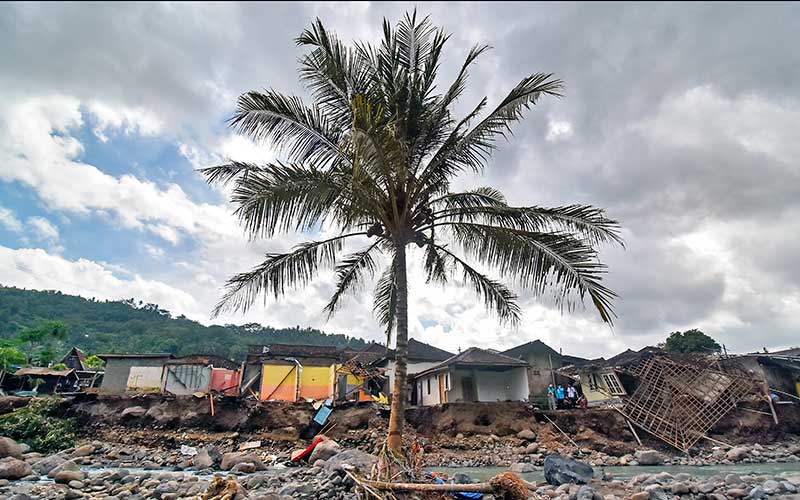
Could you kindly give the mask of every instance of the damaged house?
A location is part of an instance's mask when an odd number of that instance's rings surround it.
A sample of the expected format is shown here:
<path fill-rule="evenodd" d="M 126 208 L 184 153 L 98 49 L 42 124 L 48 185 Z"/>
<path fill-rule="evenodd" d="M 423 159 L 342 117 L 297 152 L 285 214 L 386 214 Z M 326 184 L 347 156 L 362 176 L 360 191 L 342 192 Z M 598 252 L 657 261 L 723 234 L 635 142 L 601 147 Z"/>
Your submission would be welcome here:
<path fill-rule="evenodd" d="M 86 354 L 74 345 L 61 360 L 60 362 L 69 368 L 75 370 L 75 376 L 77 380 L 77 385 L 76 390 L 80 391 L 84 391 L 88 389 L 98 387 L 102 382 L 104 374 L 103 370 L 96 370 L 89 367 L 86 363 Z"/>
<path fill-rule="evenodd" d="M 291 401 L 332 399 L 365 401 L 372 400 L 372 393 L 376 392 L 380 385 L 375 379 L 381 377 L 377 370 L 367 368 L 366 364 L 358 360 L 363 356 L 367 359 L 378 357 L 374 353 L 359 351 L 354 354 L 352 350 L 342 350 L 332 346 L 272 344 L 251 346 L 247 360 L 241 393 L 246 394 L 251 391 L 262 401 L 274 400 Z M 366 349 L 375 350 L 372 345 Z"/>
<path fill-rule="evenodd" d="M 800 397 L 800 349 L 796 348 L 770 353 L 755 353 L 729 357 L 719 360 L 722 367 L 738 369 L 750 374 L 755 378 L 763 381 L 771 388 L 786 396 Z"/>
<path fill-rule="evenodd" d="M 241 370 L 235 363 L 222 357 L 211 355 L 192 355 L 168 360 L 163 363 L 162 384 L 162 390 L 165 394 L 184 395 L 204 394 L 215 392 L 233 396 L 238 396 Z"/>
<path fill-rule="evenodd" d="M 123 394 L 127 392 L 161 392 L 163 366 L 166 361 L 175 357 L 168 353 L 146 353 L 144 354 L 102 354 L 98 355 L 105 363 L 105 370 L 103 380 L 99 390 L 103 393 L 112 394 Z"/>
<path fill-rule="evenodd" d="M 515 347 L 502 352 L 503 355 L 522 360 L 528 363 L 527 372 L 529 392 L 528 400 L 533 401 L 545 399 L 547 389 L 550 384 L 558 385 L 559 384 L 566 385 L 573 380 L 557 371 L 565 366 L 582 364 L 588 360 L 573 356 L 564 356 L 540 340 L 536 340 Z"/>
<path fill-rule="evenodd" d="M 600 358 L 569 366 L 562 370 L 563 373 L 577 376 L 580 385 L 580 389 L 590 406 L 621 403 L 623 398 L 631 394 L 635 388 L 637 381 L 626 372 L 628 368 L 652 356 L 664 354 L 662 350 L 656 347 L 647 346 L 637 352 L 629 349 L 608 359 Z"/>
<path fill-rule="evenodd" d="M 407 365 L 407 379 L 409 382 L 408 397 L 409 402 L 413 400 L 412 395 L 413 387 L 410 383 L 416 374 L 433 367 L 455 355 L 426 343 L 409 338 L 408 342 Z M 388 394 L 392 394 L 394 383 L 395 354 L 394 350 L 386 350 L 384 356 L 371 364 L 376 367 L 383 368 L 387 375 L 387 382 L 384 393 Z"/>
<path fill-rule="evenodd" d="M 523 401 L 527 399 L 529 394 L 527 368 L 527 362 L 487 350 L 473 347 L 417 374 L 414 380 L 417 404 L 426 406 L 454 402 L 476 402 Z"/>

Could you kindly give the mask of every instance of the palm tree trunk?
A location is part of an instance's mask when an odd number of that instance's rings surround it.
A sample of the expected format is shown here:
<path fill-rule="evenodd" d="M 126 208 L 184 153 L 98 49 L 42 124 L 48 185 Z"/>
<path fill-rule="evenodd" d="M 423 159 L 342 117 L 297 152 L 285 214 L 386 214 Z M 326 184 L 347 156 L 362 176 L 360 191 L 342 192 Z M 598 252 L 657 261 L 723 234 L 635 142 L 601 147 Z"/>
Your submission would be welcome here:
<path fill-rule="evenodd" d="M 407 394 L 407 380 L 408 320 L 408 296 L 406 266 L 406 252 L 405 243 L 399 243 L 395 247 L 396 269 L 397 303 L 396 308 L 397 330 L 396 337 L 394 386 L 392 390 L 392 399 L 388 433 L 387 446 L 390 451 L 399 456 L 402 454 L 402 437 L 405 405 Z"/>

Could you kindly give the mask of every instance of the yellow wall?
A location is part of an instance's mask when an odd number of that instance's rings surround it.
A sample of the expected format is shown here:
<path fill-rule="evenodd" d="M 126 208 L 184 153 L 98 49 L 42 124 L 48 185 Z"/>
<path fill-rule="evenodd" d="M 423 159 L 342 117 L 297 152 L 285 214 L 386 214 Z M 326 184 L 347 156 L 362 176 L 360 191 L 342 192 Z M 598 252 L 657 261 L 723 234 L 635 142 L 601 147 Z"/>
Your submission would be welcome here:
<path fill-rule="evenodd" d="M 297 389 L 297 365 L 281 365 L 263 364 L 262 369 L 262 378 L 260 396 L 262 400 L 273 400 L 296 401 Z"/>
<path fill-rule="evenodd" d="M 332 398 L 333 393 L 332 366 L 310 366 L 306 365 L 301 368 L 300 395 L 301 399 L 309 398 L 315 400 Z"/>

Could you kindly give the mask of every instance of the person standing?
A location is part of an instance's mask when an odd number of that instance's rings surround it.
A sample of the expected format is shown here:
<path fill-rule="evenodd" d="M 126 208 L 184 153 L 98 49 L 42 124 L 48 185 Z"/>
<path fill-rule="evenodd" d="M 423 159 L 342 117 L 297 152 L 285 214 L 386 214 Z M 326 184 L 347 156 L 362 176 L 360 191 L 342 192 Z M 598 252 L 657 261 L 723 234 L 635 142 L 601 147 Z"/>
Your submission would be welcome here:
<path fill-rule="evenodd" d="M 564 407 L 565 395 L 565 390 L 563 386 L 559 385 L 556 391 L 557 407 L 559 409 L 563 409 Z"/>
<path fill-rule="evenodd" d="M 547 395 L 548 405 L 550 410 L 556 410 L 556 390 L 552 383 L 548 385 L 547 391 Z"/>
<path fill-rule="evenodd" d="M 568 407 L 570 408 L 574 408 L 576 404 L 577 398 L 577 392 L 575 387 L 573 383 L 570 383 L 567 389 L 567 393 Z"/>

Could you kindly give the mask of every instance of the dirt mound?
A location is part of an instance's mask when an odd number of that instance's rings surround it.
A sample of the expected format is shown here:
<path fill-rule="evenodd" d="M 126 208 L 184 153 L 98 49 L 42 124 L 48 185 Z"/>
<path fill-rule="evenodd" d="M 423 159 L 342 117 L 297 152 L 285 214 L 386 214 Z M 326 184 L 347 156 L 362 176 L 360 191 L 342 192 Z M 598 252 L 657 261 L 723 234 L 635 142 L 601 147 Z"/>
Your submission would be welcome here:
<path fill-rule="evenodd" d="M 518 403 L 453 403 L 434 407 L 419 407 L 407 413 L 406 418 L 421 434 L 428 436 L 435 434 L 446 434 L 454 436 L 460 433 L 465 434 L 493 434 L 499 436 L 506 436 L 527 429 L 533 430 L 537 427 L 532 408 L 527 405 Z"/>

